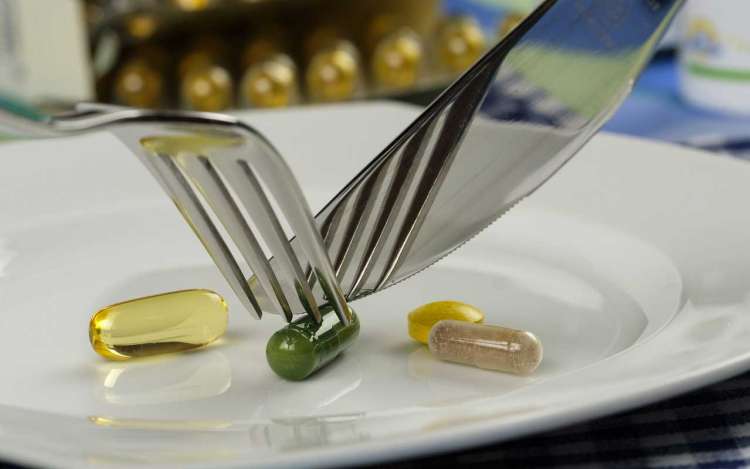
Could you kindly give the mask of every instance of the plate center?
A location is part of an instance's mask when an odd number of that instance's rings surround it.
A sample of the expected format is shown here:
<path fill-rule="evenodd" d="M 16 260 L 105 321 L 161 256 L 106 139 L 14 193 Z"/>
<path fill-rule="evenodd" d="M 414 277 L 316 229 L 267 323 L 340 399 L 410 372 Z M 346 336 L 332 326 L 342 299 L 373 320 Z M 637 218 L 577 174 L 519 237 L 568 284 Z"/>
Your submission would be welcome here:
<path fill-rule="evenodd" d="M 340 359 L 304 383 L 288 383 L 273 375 L 265 363 L 265 341 L 284 321 L 272 315 L 259 322 L 251 320 L 229 293 L 221 277 L 170 206 L 95 215 L 63 224 L 48 224 L 8 238 L 6 276 L 2 284 L 5 329 L 24 332 L 8 336 L 2 346 L 7 355 L 19 355 L 5 377 L 16 386 L 0 390 L 0 403 L 84 417 L 234 421 L 381 412 L 446 405 L 510 393 L 600 361 L 625 350 L 665 324 L 678 307 L 682 284 L 671 263 L 655 249 L 631 237 L 561 215 L 520 208 L 437 265 L 392 288 L 354 303 L 362 322 L 361 339 Z M 214 289 L 228 295 L 231 310 L 228 336 L 206 350 L 140 362 L 107 364 L 89 349 L 87 333 L 88 318 L 97 308 L 125 299 L 170 290 L 201 287 Z M 545 359 L 532 377 L 518 377 L 437 361 L 425 347 L 412 341 L 406 333 L 406 313 L 425 302 L 449 299 L 475 304 L 486 313 L 486 323 L 533 331 L 544 343 Z M 57 254 L 59 266 L 46 261 L 51 251 Z M 47 287 L 44 296 L 37 293 L 39 284 Z M 56 399 L 49 399 L 48 390 L 55 389 Z"/>

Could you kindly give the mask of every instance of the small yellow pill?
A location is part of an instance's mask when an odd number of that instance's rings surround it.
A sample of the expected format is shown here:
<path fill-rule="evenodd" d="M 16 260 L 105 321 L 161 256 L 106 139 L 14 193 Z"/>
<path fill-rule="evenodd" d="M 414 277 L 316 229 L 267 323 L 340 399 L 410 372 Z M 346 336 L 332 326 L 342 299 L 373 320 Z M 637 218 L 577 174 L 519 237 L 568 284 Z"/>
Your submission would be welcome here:
<path fill-rule="evenodd" d="M 410 337 L 419 342 L 427 344 L 431 328 L 439 321 L 448 319 L 473 323 L 481 323 L 484 319 L 484 314 L 478 309 L 470 305 L 456 301 L 439 301 L 426 304 L 415 309 L 408 314 L 408 330 Z"/>
<path fill-rule="evenodd" d="M 280 54 L 272 58 L 250 66 L 244 76 L 240 86 L 241 95 L 244 102 L 252 106 L 270 108 L 287 106 L 297 99 L 297 74 L 293 62 L 286 56 Z"/>
<path fill-rule="evenodd" d="M 306 75 L 307 89 L 311 98 L 316 101 L 338 101 L 351 98 L 356 92 L 360 81 L 361 75 L 357 51 L 352 44 L 346 41 L 340 41 L 334 46 L 316 53 L 311 60 L 307 68 Z"/>
<path fill-rule="evenodd" d="M 125 25 L 125 29 L 131 37 L 140 40 L 144 40 L 150 38 L 157 31 L 159 24 L 157 18 L 153 15 L 145 13 L 137 13 L 126 20 Z"/>
<path fill-rule="evenodd" d="M 213 291 L 196 289 L 172 292 L 158 295 L 140 298 L 115 304 L 102 309 L 93 315 L 89 324 L 89 334 L 90 342 L 95 352 L 108 359 L 121 360 L 189 350 L 207 345 L 221 336 L 226 330 L 228 318 L 228 308 L 223 298 Z"/>
<path fill-rule="evenodd" d="M 207 112 L 216 112 L 224 110 L 232 106 L 234 102 L 234 82 L 227 69 L 218 65 L 211 65 L 201 68 L 197 68 L 188 72 L 183 79 L 181 89 L 182 102 L 190 109 Z"/>
<path fill-rule="evenodd" d="M 392 88 L 405 88 L 413 85 L 417 81 L 423 60 L 423 49 L 419 37 L 411 30 L 403 29 L 387 37 L 379 43 L 374 52 L 371 65 L 373 74 L 379 84 Z"/>
<path fill-rule="evenodd" d="M 198 11 L 203 10 L 209 7 L 213 0 L 173 0 L 174 6 L 181 10 L 186 11 Z"/>
<path fill-rule="evenodd" d="M 463 321 L 443 320 L 434 325 L 429 335 L 429 350 L 439 359 L 496 371 L 525 375 L 532 373 L 541 363 L 543 356 L 542 344 L 536 336 L 530 332 L 489 325 L 468 323 Z"/>
<path fill-rule="evenodd" d="M 145 108 L 154 108 L 160 105 L 165 93 L 165 84 L 161 73 L 151 62 L 140 57 L 135 57 L 124 63 L 117 72 L 114 81 L 114 97 L 118 103 L 134 107 Z"/>

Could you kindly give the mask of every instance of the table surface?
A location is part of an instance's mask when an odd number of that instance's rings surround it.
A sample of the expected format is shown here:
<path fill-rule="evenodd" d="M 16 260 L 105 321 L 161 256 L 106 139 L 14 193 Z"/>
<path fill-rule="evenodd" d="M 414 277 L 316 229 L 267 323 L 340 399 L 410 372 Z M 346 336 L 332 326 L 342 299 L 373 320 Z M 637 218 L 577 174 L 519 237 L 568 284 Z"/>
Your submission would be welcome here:
<path fill-rule="evenodd" d="M 591 467 L 729 468 L 750 466 L 750 372 L 688 394 L 628 412 L 513 441 L 436 456 L 405 461 L 385 466 L 393 468 L 420 467 L 424 465 L 447 467 L 459 465 L 517 467 Z M 750 118 L 728 117 L 689 107 L 679 99 L 676 68 L 672 56 L 657 57 L 644 74 L 632 94 L 604 128 L 608 131 L 693 145 L 734 154 L 741 158 L 750 156 Z"/>

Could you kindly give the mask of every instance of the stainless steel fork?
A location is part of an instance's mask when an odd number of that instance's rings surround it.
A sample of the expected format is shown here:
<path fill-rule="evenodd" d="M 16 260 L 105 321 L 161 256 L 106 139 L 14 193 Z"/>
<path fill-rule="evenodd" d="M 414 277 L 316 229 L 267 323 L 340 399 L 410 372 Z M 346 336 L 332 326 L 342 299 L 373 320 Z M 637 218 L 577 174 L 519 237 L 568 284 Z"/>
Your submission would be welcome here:
<path fill-rule="evenodd" d="M 260 318 L 264 310 L 279 313 L 290 321 L 294 313 L 306 312 L 321 321 L 320 304 L 329 303 L 344 323 L 350 321 L 350 313 L 306 201 L 288 166 L 272 146 L 255 130 L 228 116 L 212 114 L 150 111 L 95 105 L 82 105 L 74 112 L 61 116 L 45 116 L 31 109 L 13 105 L 8 100 L 0 102 L 0 133 L 14 138 L 52 137 L 107 129 L 135 152 L 165 190 L 206 248 L 223 275 L 246 308 Z M 301 247 L 296 254 L 292 251 L 281 220 L 287 222 Z M 248 282 L 249 273 L 243 273 L 239 259 L 244 259 L 254 274 L 252 282 Z M 317 300 L 309 283 L 314 279 L 320 291 Z M 266 300 L 263 308 L 257 301 L 258 293 Z M 273 269 L 267 259 L 271 254 L 276 261 Z M 228 245 L 232 241 L 239 254 L 234 254 Z"/>

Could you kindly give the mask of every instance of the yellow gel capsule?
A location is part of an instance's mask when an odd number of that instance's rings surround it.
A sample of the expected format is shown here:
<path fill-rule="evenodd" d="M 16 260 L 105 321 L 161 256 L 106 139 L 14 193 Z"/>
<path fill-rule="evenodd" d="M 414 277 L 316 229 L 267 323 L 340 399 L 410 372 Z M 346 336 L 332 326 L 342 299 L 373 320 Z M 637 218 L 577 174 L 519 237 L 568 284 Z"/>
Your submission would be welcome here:
<path fill-rule="evenodd" d="M 483 32 L 477 21 L 470 17 L 456 17 L 447 21 L 439 31 L 438 40 L 438 53 L 440 60 L 445 67 L 454 72 L 461 72 L 473 64 L 482 54 L 486 46 L 486 40 Z"/>
<path fill-rule="evenodd" d="M 160 106 L 164 93 L 164 81 L 159 70 L 148 61 L 142 58 L 136 57 L 126 62 L 118 71 L 114 80 L 114 96 L 117 102 L 129 106 L 141 108 L 152 108 Z"/>
<path fill-rule="evenodd" d="M 217 65 L 211 65 L 189 71 L 184 77 L 181 88 L 182 101 L 188 108 L 199 111 L 214 112 L 224 110 L 232 106 L 234 99 L 234 87 L 232 77 L 226 69 Z"/>
<path fill-rule="evenodd" d="M 523 375 L 527 375 L 535 371 L 543 359 L 543 349 L 540 340 L 530 332 L 489 325 L 468 323 L 463 321 L 443 320 L 433 326 L 429 335 L 429 349 L 438 359 L 474 366 L 480 368 Z"/>
<path fill-rule="evenodd" d="M 316 101 L 337 101 L 351 98 L 356 92 L 360 79 L 360 71 L 356 49 L 349 42 L 341 41 L 334 47 L 321 51 L 314 55 L 309 64 L 306 73 L 306 79 L 309 96 Z"/>
<path fill-rule="evenodd" d="M 223 298 L 218 294 L 208 290 L 195 289 L 173 292 L 135 299 L 112 305 L 102 309 L 92 316 L 89 326 L 89 334 L 90 342 L 95 352 L 110 360 L 123 360 L 188 350 L 207 345 L 221 336 L 226 330 L 228 318 L 228 308 Z"/>
<path fill-rule="evenodd" d="M 415 309 L 408 314 L 408 330 L 410 337 L 419 342 L 427 344 L 431 328 L 438 322 L 442 320 L 454 320 L 475 323 L 481 323 L 484 319 L 484 315 L 479 309 L 467 304 L 455 301 L 439 301 L 426 304 Z"/>
<path fill-rule="evenodd" d="M 198 11 L 203 10 L 210 6 L 212 0 L 173 0 L 174 6 L 184 11 Z"/>
<path fill-rule="evenodd" d="M 156 17 L 152 15 L 144 13 L 140 13 L 134 15 L 126 20 L 125 27 L 129 35 L 133 38 L 143 40 L 150 38 L 158 30 L 158 21 Z"/>
<path fill-rule="evenodd" d="M 503 20 L 499 25 L 498 30 L 498 37 L 501 39 L 507 35 L 521 23 L 525 19 L 525 15 L 517 13 L 509 13 Z"/>
<path fill-rule="evenodd" d="M 383 39 L 376 48 L 372 58 L 372 72 L 379 84 L 393 88 L 403 88 L 411 86 L 417 81 L 423 60 L 423 48 L 418 36 L 413 32 L 407 29 L 403 29 Z"/>
<path fill-rule="evenodd" d="M 249 67 L 243 78 L 240 88 L 243 101 L 251 106 L 269 108 L 287 106 L 296 100 L 297 94 L 297 84 L 296 69 L 291 59 L 284 55 L 278 55 L 273 58 Z"/>

